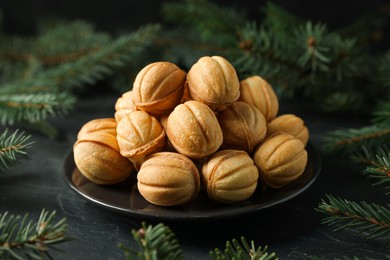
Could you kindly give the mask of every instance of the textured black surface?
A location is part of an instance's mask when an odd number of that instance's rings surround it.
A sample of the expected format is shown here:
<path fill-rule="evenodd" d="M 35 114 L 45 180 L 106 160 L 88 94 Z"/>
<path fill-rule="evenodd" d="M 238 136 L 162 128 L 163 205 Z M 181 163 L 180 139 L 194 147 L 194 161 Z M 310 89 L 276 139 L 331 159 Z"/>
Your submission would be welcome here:
<path fill-rule="evenodd" d="M 352 231 L 334 232 L 332 227 L 320 224 L 321 216 L 314 209 L 327 193 L 351 200 L 363 200 L 383 204 L 388 202 L 382 187 L 372 187 L 368 181 L 358 173 L 348 161 L 337 156 L 322 156 L 322 172 L 311 187 L 295 198 L 274 208 L 249 215 L 213 221 L 187 222 L 169 221 L 163 222 L 170 226 L 177 236 L 188 259 L 204 259 L 208 257 L 208 252 L 216 247 L 224 247 L 225 241 L 243 236 L 259 245 L 266 245 L 282 259 L 299 259 L 313 255 L 331 258 L 343 256 L 367 256 L 382 260 L 388 251 L 380 240 L 366 240 Z M 144 219 L 116 213 L 102 208 L 86 200 L 71 190 L 64 180 L 62 172 L 62 167 L 65 157 L 75 141 L 77 132 L 84 123 L 95 118 L 112 117 L 117 94 L 102 93 L 83 98 L 79 102 L 76 109 L 63 119 L 52 121 L 61 130 L 61 138 L 53 141 L 39 134 L 32 135 L 36 142 L 30 152 L 31 159 L 5 173 L 0 175 L 0 212 L 8 211 L 16 215 L 30 212 L 32 217 L 37 217 L 43 208 L 57 211 L 58 218 L 66 217 L 69 225 L 68 235 L 77 239 L 59 246 L 65 253 L 54 253 L 55 259 L 124 259 L 122 251 L 116 247 L 120 241 L 131 247 L 135 245 L 130 232 L 134 228 L 138 228 Z M 308 104 L 301 102 L 281 102 L 281 113 L 293 113 L 303 118 L 311 131 L 311 143 L 319 149 L 321 145 L 321 138 L 325 132 L 340 127 L 356 127 L 367 123 L 364 118 L 340 117 L 320 114 Z M 156 221 L 147 220 L 147 223 L 156 224 Z"/>

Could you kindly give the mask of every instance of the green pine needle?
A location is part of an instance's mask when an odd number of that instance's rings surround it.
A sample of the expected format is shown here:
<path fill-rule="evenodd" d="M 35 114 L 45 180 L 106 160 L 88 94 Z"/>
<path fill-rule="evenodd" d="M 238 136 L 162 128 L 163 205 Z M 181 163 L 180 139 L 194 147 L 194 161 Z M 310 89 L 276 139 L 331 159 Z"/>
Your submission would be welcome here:
<path fill-rule="evenodd" d="M 23 216 L 19 215 L 11 215 L 7 212 L 0 214 L 0 259 L 16 259 L 20 260 L 25 259 L 43 259 L 46 257 L 50 258 L 50 250 L 55 249 L 54 245 L 70 240 L 65 234 L 67 228 L 66 219 L 64 218 L 56 222 L 55 221 L 56 212 L 54 211 L 50 212 L 43 209 L 40 215 L 38 221 L 34 222 L 30 219 L 28 213 Z"/>
<path fill-rule="evenodd" d="M 368 203 L 363 201 L 359 203 L 334 197 L 330 195 L 327 195 L 328 202 L 323 199 L 316 209 L 316 210 L 326 215 L 322 220 L 322 224 L 335 225 L 339 226 L 334 230 L 336 231 L 348 228 L 351 228 L 362 234 L 365 238 L 370 239 L 379 238 L 384 239 L 388 244 L 390 241 L 390 204 L 386 207 L 372 203 Z"/>
<path fill-rule="evenodd" d="M 383 125 L 370 125 L 357 129 L 353 128 L 347 129 L 341 129 L 329 132 L 323 139 L 324 143 L 323 150 L 329 153 L 336 151 L 340 151 L 346 154 L 350 155 L 359 150 L 364 146 L 370 148 L 374 148 L 386 143 L 390 143 L 390 127 Z"/>
<path fill-rule="evenodd" d="M 217 248 L 212 251 L 210 251 L 210 255 L 211 259 L 218 260 L 274 260 L 278 259 L 275 253 L 268 253 L 268 246 L 262 247 L 256 247 L 253 240 L 249 245 L 244 237 L 241 237 L 241 242 L 235 239 L 226 242 L 226 247 L 223 251 Z"/>
<path fill-rule="evenodd" d="M 373 124 L 379 124 L 390 125 L 390 99 L 386 99 L 378 102 L 376 107 L 372 114 L 372 120 Z"/>
<path fill-rule="evenodd" d="M 32 146 L 33 142 L 30 135 L 27 135 L 23 132 L 19 132 L 18 128 L 12 133 L 7 132 L 9 131 L 6 128 L 0 136 L 0 171 L 3 171 L 15 165 L 20 162 L 20 159 L 29 159 L 27 154 L 27 150 Z"/>
<path fill-rule="evenodd" d="M 384 185 L 386 189 L 390 189 L 390 152 L 385 155 L 382 156 L 377 154 L 375 159 L 371 161 L 371 166 L 367 167 L 365 173 L 369 178 L 374 180 L 374 185 Z M 390 191 L 389 191 L 385 194 L 389 195 Z"/>
<path fill-rule="evenodd" d="M 132 234 L 134 239 L 137 243 L 141 250 L 136 251 L 129 248 L 122 244 L 117 245 L 125 252 L 126 259 L 153 260 L 165 259 L 170 260 L 184 259 L 184 255 L 180 247 L 179 243 L 171 229 L 167 226 L 161 223 L 154 226 L 150 225 L 146 226 L 146 225 L 143 221 L 142 228 L 138 230 L 132 230 Z"/>
<path fill-rule="evenodd" d="M 89 55 L 84 56 L 73 62 L 66 63 L 51 69 L 49 69 L 35 76 L 33 80 L 36 81 L 53 82 L 53 85 L 60 89 L 73 89 L 88 84 L 92 84 L 114 73 L 116 69 L 123 67 L 132 59 L 134 55 L 138 53 L 149 44 L 159 29 L 159 25 L 149 25 L 143 27 L 132 33 L 121 36 L 116 39 L 99 50 Z"/>
<path fill-rule="evenodd" d="M 40 93 L 35 93 L 5 94 L 0 96 L 0 110 L 4 111 L 0 117 L 0 125 L 13 125 L 17 123 L 24 122 L 34 123 L 46 120 L 49 116 L 58 117 L 65 115 L 74 105 L 76 101 L 74 97 L 66 92 L 58 93 L 47 93 L 44 92 Z"/>
<path fill-rule="evenodd" d="M 219 39 L 214 34 L 223 35 L 228 35 L 235 32 L 238 28 L 244 25 L 246 21 L 245 12 L 236 7 L 237 8 L 223 7 L 218 5 L 210 1 L 204 0 L 188 0 L 181 2 L 170 2 L 163 5 L 162 12 L 164 16 L 168 21 L 172 21 L 178 23 L 181 27 L 186 26 L 192 30 L 194 29 L 198 31 L 198 36 L 203 41 L 211 40 L 215 41 Z M 227 39 L 232 40 L 229 36 Z"/>

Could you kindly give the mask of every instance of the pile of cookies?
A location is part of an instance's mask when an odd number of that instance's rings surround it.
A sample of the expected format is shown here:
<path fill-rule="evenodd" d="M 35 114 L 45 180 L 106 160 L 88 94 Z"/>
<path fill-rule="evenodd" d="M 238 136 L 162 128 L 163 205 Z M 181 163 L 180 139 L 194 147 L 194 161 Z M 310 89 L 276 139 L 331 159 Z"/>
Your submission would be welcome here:
<path fill-rule="evenodd" d="M 143 68 L 137 75 L 132 89 L 119 97 L 115 105 L 115 114 L 113 118 L 100 118 L 87 122 L 80 130 L 73 148 L 75 163 L 82 174 L 92 182 L 103 185 L 118 183 L 128 178 L 130 174 L 137 174 L 137 186 L 141 195 L 152 204 L 163 206 L 173 206 L 189 203 L 196 198 L 199 192 L 206 192 L 210 199 L 223 203 L 234 203 L 246 200 L 252 196 L 259 184 L 278 189 L 297 179 L 304 172 L 307 162 L 307 152 L 305 148 L 309 138 L 309 132 L 302 119 L 293 114 L 278 115 L 279 105 L 278 99 L 272 87 L 261 76 L 252 76 L 240 81 L 234 68 L 228 60 L 219 56 L 201 57 L 187 72 L 170 62 L 154 62 Z"/>

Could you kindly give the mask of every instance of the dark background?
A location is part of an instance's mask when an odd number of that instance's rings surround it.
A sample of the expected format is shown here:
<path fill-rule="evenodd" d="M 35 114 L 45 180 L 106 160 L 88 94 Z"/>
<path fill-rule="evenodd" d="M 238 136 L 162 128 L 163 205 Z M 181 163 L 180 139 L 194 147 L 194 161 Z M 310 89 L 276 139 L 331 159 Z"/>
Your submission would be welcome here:
<path fill-rule="evenodd" d="M 76 1 L 74 0 L 63 1 L 59 0 L 36 0 L 32 1 L 20 0 L 0 0 L 0 7 L 3 13 L 4 26 L 5 32 L 16 33 L 33 33 L 37 18 L 44 16 L 57 16 L 70 19 L 84 19 L 95 24 L 99 29 L 111 31 L 116 31 L 123 28 L 135 28 L 145 23 L 158 22 L 162 21 L 160 10 L 164 1 L 153 0 L 137 1 L 111 0 L 105 1 L 83 0 Z M 331 29 L 348 24 L 367 12 L 374 9 L 385 6 L 389 12 L 389 1 L 381 0 L 360 1 L 346 0 L 348 1 L 325 0 L 317 0 L 313 1 L 301 0 L 298 1 L 278 0 L 271 1 L 281 6 L 295 15 L 315 21 L 321 21 L 327 24 Z M 260 9 L 268 1 L 252 1 L 248 0 L 234 1 L 229 1 L 219 0 L 214 2 L 222 5 L 235 7 L 247 10 L 248 16 L 256 20 L 263 18 Z"/>

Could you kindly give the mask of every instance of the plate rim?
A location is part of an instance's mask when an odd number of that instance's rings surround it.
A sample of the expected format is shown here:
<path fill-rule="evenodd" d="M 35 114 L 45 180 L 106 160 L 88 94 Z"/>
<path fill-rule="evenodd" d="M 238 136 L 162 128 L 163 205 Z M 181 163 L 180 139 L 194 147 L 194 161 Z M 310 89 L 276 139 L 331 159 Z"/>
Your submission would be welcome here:
<path fill-rule="evenodd" d="M 264 204 L 257 204 L 250 207 L 233 207 L 229 209 L 230 214 L 226 214 L 226 211 L 218 211 L 204 212 L 204 214 L 186 215 L 178 214 L 180 215 L 163 214 L 151 211 L 142 211 L 116 206 L 92 197 L 86 194 L 79 189 L 77 187 L 73 182 L 71 176 L 74 169 L 77 168 L 73 158 L 73 149 L 67 152 L 63 161 L 63 177 L 66 184 L 77 194 L 91 203 L 112 211 L 139 218 L 170 221 L 175 220 L 186 221 L 224 219 L 250 214 L 268 209 L 284 203 L 296 197 L 304 192 L 313 184 L 320 174 L 322 167 L 322 162 L 320 153 L 310 141 L 306 144 L 306 149 L 308 153 L 308 159 L 312 160 L 314 165 L 313 172 L 309 180 L 303 184 L 303 186 L 290 194 L 272 202 Z M 73 168 L 70 171 L 69 168 Z"/>

